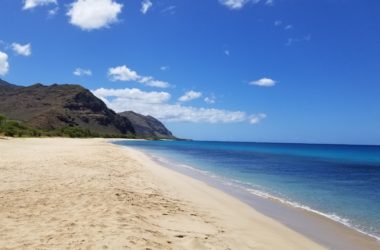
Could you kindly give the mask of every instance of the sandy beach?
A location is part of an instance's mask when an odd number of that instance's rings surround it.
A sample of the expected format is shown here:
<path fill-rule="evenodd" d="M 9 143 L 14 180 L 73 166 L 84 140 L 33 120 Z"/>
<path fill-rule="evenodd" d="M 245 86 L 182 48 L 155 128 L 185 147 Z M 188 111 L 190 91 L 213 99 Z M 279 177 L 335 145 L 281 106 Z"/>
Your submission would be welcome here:
<path fill-rule="evenodd" d="M 201 182 L 156 164 L 145 155 L 137 151 L 113 145 L 102 139 L 0 139 L 0 249 L 236 249 L 323 249 L 323 247 L 276 221 L 256 211 L 251 207 L 228 195 Z"/>

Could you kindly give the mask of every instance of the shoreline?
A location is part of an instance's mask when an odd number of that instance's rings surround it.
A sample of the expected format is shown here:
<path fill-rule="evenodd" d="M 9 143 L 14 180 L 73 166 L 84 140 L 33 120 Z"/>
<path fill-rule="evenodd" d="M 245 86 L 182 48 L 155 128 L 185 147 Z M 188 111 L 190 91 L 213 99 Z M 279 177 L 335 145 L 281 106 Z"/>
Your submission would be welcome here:
<path fill-rule="evenodd" d="M 258 212 L 248 205 L 229 195 L 200 181 L 169 169 L 154 162 L 142 152 L 114 145 L 103 139 L 76 139 L 50 138 L 48 139 L 12 139 L 0 141 L 1 168 L 0 183 L 0 247 L 5 249 L 36 248 L 45 248 L 144 249 L 148 248 L 155 249 L 325 249 L 325 248 L 282 224 Z"/>
<path fill-rule="evenodd" d="M 301 205 L 296 206 L 290 202 L 272 196 L 266 197 L 261 196 L 254 192 L 258 190 L 248 191 L 236 186 L 232 187 L 231 183 L 227 184 L 222 181 L 217 175 L 213 177 L 204 173 L 204 171 L 186 165 L 179 162 L 175 164 L 171 163 L 162 156 L 158 156 L 153 153 L 148 152 L 128 146 L 117 144 L 119 146 L 130 148 L 141 152 L 149 157 L 160 165 L 167 168 L 203 182 L 207 185 L 218 189 L 251 206 L 251 207 L 264 215 L 276 220 L 288 227 L 324 246 L 334 249 L 378 249 L 380 246 L 380 242 L 377 237 L 350 226 L 342 222 L 333 219 L 323 213 Z M 343 238 L 343 242 L 338 240 Z M 252 200 L 252 196 L 256 197 Z M 312 223 L 312 227 L 308 226 Z"/>

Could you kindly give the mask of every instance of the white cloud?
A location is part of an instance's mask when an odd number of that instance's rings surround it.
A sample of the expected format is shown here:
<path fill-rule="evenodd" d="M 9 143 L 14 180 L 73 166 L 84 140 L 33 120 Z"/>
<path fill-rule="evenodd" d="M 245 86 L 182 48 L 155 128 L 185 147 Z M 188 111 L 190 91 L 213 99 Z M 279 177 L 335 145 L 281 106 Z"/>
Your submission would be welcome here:
<path fill-rule="evenodd" d="M 269 6 L 273 6 L 274 4 L 274 0 L 266 0 L 265 4 Z"/>
<path fill-rule="evenodd" d="M 280 26 L 283 27 L 284 30 L 289 30 L 294 28 L 293 25 L 289 24 L 285 24 L 280 20 L 276 20 L 274 23 L 275 26 L 280 27 Z"/>
<path fill-rule="evenodd" d="M 209 96 L 211 97 L 205 97 L 204 100 L 207 104 L 214 104 L 216 101 L 216 97 L 213 95 Z"/>
<path fill-rule="evenodd" d="M 231 9 L 241 9 L 245 4 L 249 2 L 249 0 L 219 0 L 220 3 Z"/>
<path fill-rule="evenodd" d="M 250 82 L 251 85 L 256 85 L 262 87 L 271 87 L 275 85 L 276 83 L 276 81 L 272 79 L 268 78 L 264 78 L 266 77 L 262 78 L 258 80 Z"/>
<path fill-rule="evenodd" d="M 161 92 L 152 91 L 150 92 L 146 92 L 136 88 L 113 89 L 100 88 L 92 92 L 97 96 L 104 98 L 110 97 L 114 97 L 121 100 L 130 100 L 136 102 L 143 102 L 149 104 L 161 104 L 167 102 L 172 97 L 169 93 L 161 91 Z M 118 107 L 114 108 L 119 112 L 124 111 L 122 106 Z"/>
<path fill-rule="evenodd" d="M 152 77 L 148 76 L 140 76 L 140 79 L 137 81 L 144 84 L 148 86 L 162 88 L 166 88 L 170 86 L 170 84 L 169 83 L 164 81 L 156 80 Z"/>
<path fill-rule="evenodd" d="M 287 25 L 283 28 L 286 30 L 289 30 L 293 28 L 293 26 L 291 25 Z"/>
<path fill-rule="evenodd" d="M 23 9 L 25 10 L 32 9 L 36 7 L 46 5 L 53 4 L 57 4 L 57 0 L 25 0 L 24 3 Z"/>
<path fill-rule="evenodd" d="M 227 56 L 231 55 L 230 54 L 230 51 L 228 50 L 224 50 L 224 54 Z"/>
<path fill-rule="evenodd" d="M 246 4 L 250 2 L 254 4 L 256 4 L 260 2 L 262 0 L 219 0 L 219 3 L 227 7 L 228 8 L 233 10 L 237 10 L 243 8 Z M 271 3 L 269 3 L 274 1 L 268 0 L 264 3 L 271 6 Z"/>
<path fill-rule="evenodd" d="M 168 66 L 161 66 L 160 69 L 162 71 L 166 71 L 170 69 L 170 67 Z"/>
<path fill-rule="evenodd" d="M 155 114 L 151 116 L 157 117 L 160 119 L 170 122 L 183 122 L 206 123 L 227 123 L 242 122 L 246 120 L 246 113 L 241 111 L 231 111 L 219 109 L 201 108 L 176 104 L 174 105 L 167 104 L 157 107 Z M 141 112 L 145 112 L 142 109 Z"/>
<path fill-rule="evenodd" d="M 137 72 L 130 69 L 124 65 L 122 66 L 115 67 L 113 68 L 109 68 L 108 74 L 112 81 L 137 81 L 140 77 L 137 73 Z"/>
<path fill-rule="evenodd" d="M 7 74 L 9 70 L 9 68 L 8 55 L 5 53 L 0 51 L 0 75 L 3 76 Z"/>
<path fill-rule="evenodd" d="M 166 92 L 146 92 L 136 88 L 130 89 L 109 89 L 101 88 L 93 91 L 94 94 L 101 99 L 111 108 L 117 112 L 120 112 L 130 110 L 146 115 L 150 115 L 166 122 L 184 122 L 207 123 L 229 123 L 251 121 L 254 115 L 250 116 L 242 111 L 232 111 L 220 109 L 206 108 L 201 108 L 190 106 L 185 106 L 182 104 L 171 104 L 169 103 L 171 95 Z"/>
<path fill-rule="evenodd" d="M 153 5 L 151 1 L 149 0 L 143 0 L 141 3 L 141 7 L 140 11 L 144 14 L 146 14 L 148 11 L 152 6 Z"/>
<path fill-rule="evenodd" d="M 123 5 L 118 3 L 113 0 L 77 0 L 71 4 L 67 13 L 70 18 L 70 23 L 81 28 L 81 29 L 86 30 L 101 29 L 99 28 L 109 27 L 109 25 L 118 21 L 118 16 L 121 12 Z"/>
<path fill-rule="evenodd" d="M 263 113 L 258 113 L 260 114 L 256 114 L 251 116 L 249 121 L 251 125 L 252 124 L 257 124 L 261 122 L 261 121 L 267 117 L 267 115 Z"/>
<path fill-rule="evenodd" d="M 24 45 L 17 43 L 12 43 L 11 46 L 14 52 L 18 54 L 19 55 L 26 56 L 30 56 L 32 52 L 31 51 L 31 44 L 29 43 Z"/>
<path fill-rule="evenodd" d="M 126 66 L 124 65 L 122 66 L 115 67 L 113 68 L 109 68 L 108 73 L 110 80 L 115 81 L 133 81 L 137 82 L 153 87 L 166 88 L 170 86 L 168 82 L 157 80 L 150 76 L 140 76 L 136 71 L 132 70 Z"/>
<path fill-rule="evenodd" d="M 178 101 L 183 102 L 185 102 L 200 98 L 202 95 L 202 93 L 201 92 L 197 92 L 192 90 L 191 91 L 187 91 L 184 95 L 179 98 Z"/>
<path fill-rule="evenodd" d="M 79 76 L 90 76 L 92 75 L 92 71 L 88 69 L 76 68 L 73 72 L 74 75 Z"/>
<path fill-rule="evenodd" d="M 55 7 L 55 8 L 50 9 L 48 12 L 49 17 L 53 17 L 54 16 L 58 13 L 59 9 L 59 7 Z"/>
<path fill-rule="evenodd" d="M 165 8 L 161 10 L 161 13 L 165 14 L 166 13 L 173 15 L 176 13 L 176 6 L 174 5 L 169 5 L 171 6 L 165 7 Z"/>

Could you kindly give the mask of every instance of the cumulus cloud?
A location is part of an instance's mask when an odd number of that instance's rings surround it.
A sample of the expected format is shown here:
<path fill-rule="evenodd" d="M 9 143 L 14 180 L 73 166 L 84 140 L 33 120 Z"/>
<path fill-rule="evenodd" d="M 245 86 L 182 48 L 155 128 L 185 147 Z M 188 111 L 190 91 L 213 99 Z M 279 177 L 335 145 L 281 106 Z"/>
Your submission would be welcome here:
<path fill-rule="evenodd" d="M 122 66 L 112 67 L 114 68 L 109 68 L 108 73 L 110 80 L 115 81 L 133 81 L 137 82 L 153 87 L 166 88 L 170 86 L 168 82 L 157 80 L 150 76 L 143 76 L 139 75 L 136 71 L 132 70 L 123 64 Z"/>
<path fill-rule="evenodd" d="M 149 104 L 161 104 L 167 102 L 172 97 L 169 93 L 161 91 L 159 92 L 156 91 L 146 92 L 136 88 L 113 89 L 100 88 L 92 92 L 97 96 L 105 99 L 111 97 L 122 100 L 129 100 L 135 102 L 143 102 Z M 116 111 L 125 111 L 123 105 L 119 106 L 114 106 Z"/>
<path fill-rule="evenodd" d="M 53 4 L 57 4 L 57 0 L 25 0 L 24 2 L 23 9 L 25 10 L 32 9 L 36 7 L 46 5 Z"/>
<path fill-rule="evenodd" d="M 185 102 L 200 98 L 202 95 L 202 93 L 201 92 L 197 92 L 192 90 L 191 91 L 187 91 L 184 95 L 179 98 L 178 101 L 183 102 Z"/>
<path fill-rule="evenodd" d="M 254 116 L 251 116 L 242 111 L 234 111 L 219 109 L 188 106 L 179 103 L 175 104 L 171 104 L 169 103 L 171 96 L 168 92 L 158 92 L 154 91 L 150 92 L 146 92 L 136 88 L 114 89 L 109 89 L 101 88 L 93 91 L 94 94 L 101 99 L 111 108 L 117 112 L 120 112 L 130 110 L 146 115 L 150 115 L 167 122 L 183 122 L 206 123 L 227 123 L 242 122 L 246 121 L 250 122 Z"/>
<path fill-rule="evenodd" d="M 267 117 L 267 115 L 263 113 L 259 113 L 259 114 L 252 115 L 249 120 L 250 124 L 257 124 L 261 122 L 261 121 Z"/>
<path fill-rule="evenodd" d="M 170 84 L 169 83 L 164 81 L 156 80 L 153 77 L 149 76 L 140 76 L 140 79 L 137 81 L 148 86 L 162 88 L 166 88 L 170 86 Z"/>
<path fill-rule="evenodd" d="M 70 5 L 67 14 L 70 18 L 70 23 L 81 28 L 81 29 L 86 30 L 101 29 L 99 28 L 109 27 L 109 25 L 118 21 L 118 16 L 121 12 L 123 5 L 118 3 L 113 0 L 77 0 Z"/>
<path fill-rule="evenodd" d="M 19 55 L 26 56 L 30 56 L 32 52 L 31 51 L 31 44 L 29 43 L 24 45 L 17 43 L 12 43 L 11 46 L 14 52 Z"/>
<path fill-rule="evenodd" d="M 266 77 L 259 79 L 260 80 L 252 81 L 249 83 L 252 85 L 256 85 L 262 87 L 271 87 L 275 85 L 276 83 L 276 81 L 272 79 L 268 78 L 264 78 Z"/>
<path fill-rule="evenodd" d="M 7 74 L 9 70 L 9 68 L 8 55 L 5 53 L 0 51 L 0 76 L 3 76 Z"/>
<path fill-rule="evenodd" d="M 225 6 L 230 9 L 235 10 L 237 10 L 243 8 L 246 4 L 250 2 L 254 4 L 256 4 L 260 2 L 262 0 L 219 0 L 219 3 Z M 267 5 L 269 5 L 273 4 L 273 0 L 268 0 L 264 3 Z"/>
<path fill-rule="evenodd" d="M 246 120 L 246 113 L 241 111 L 232 111 L 219 109 L 201 108 L 176 104 L 174 105 L 166 104 L 156 109 L 156 117 L 163 116 L 159 118 L 171 122 L 183 122 L 206 123 L 227 123 L 242 122 Z M 163 111 L 163 115 L 159 114 Z M 145 112 L 142 109 L 141 112 Z"/>
<path fill-rule="evenodd" d="M 112 81 L 137 81 L 140 77 L 137 73 L 137 72 L 130 69 L 124 65 L 122 66 L 115 67 L 113 68 L 109 68 L 108 74 Z"/>
<path fill-rule="evenodd" d="M 92 75 L 92 71 L 88 69 L 76 68 L 73 72 L 74 75 L 79 76 L 90 76 Z"/>
<path fill-rule="evenodd" d="M 153 5 L 151 1 L 149 0 L 143 0 L 141 3 L 141 7 L 140 11 L 144 14 L 146 14 L 152 6 Z"/>

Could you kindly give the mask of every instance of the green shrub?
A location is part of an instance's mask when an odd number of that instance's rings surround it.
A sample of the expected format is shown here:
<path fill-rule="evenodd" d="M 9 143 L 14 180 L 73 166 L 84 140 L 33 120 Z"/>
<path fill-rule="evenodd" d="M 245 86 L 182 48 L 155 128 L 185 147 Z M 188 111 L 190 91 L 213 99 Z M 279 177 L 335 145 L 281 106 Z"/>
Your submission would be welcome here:
<path fill-rule="evenodd" d="M 7 120 L 5 116 L 1 115 L 0 116 L 0 127 L 3 126 L 3 125 L 6 121 Z"/>
<path fill-rule="evenodd" d="M 70 127 L 64 127 L 60 129 L 60 132 L 61 136 L 69 137 L 74 138 L 85 138 L 94 137 L 94 135 L 90 130 L 81 128 L 79 127 L 72 127 L 68 126 Z"/>
<path fill-rule="evenodd" d="M 4 115 L 0 115 L 0 133 L 5 135 L 6 136 L 15 137 L 15 136 L 19 137 L 28 136 L 41 136 L 41 132 L 40 131 L 35 129 L 29 128 L 18 121 L 12 120 L 7 119 Z"/>
<path fill-rule="evenodd" d="M 76 127 L 72 126 L 63 127 L 59 129 L 53 130 L 40 130 L 28 127 L 20 122 L 18 121 L 8 119 L 4 116 L 0 114 L 0 134 L 4 134 L 5 136 L 14 137 L 39 137 L 43 136 L 50 137 L 59 137 L 82 138 L 92 138 L 96 137 L 111 138 L 135 138 L 136 136 L 132 134 L 104 134 L 91 132 L 89 129 L 84 129 L 77 126 Z"/>

